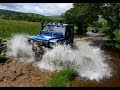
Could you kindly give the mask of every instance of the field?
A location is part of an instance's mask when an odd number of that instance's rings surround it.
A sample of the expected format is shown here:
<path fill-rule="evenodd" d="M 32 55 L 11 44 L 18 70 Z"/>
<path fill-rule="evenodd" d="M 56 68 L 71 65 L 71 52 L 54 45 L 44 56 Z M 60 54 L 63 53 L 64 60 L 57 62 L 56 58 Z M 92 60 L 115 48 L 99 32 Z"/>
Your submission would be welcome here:
<path fill-rule="evenodd" d="M 4 20 L 0 19 L 0 38 L 8 38 L 12 36 L 12 34 L 17 33 L 25 33 L 30 35 L 34 35 L 38 34 L 41 26 L 40 22 L 32 22 L 22 21 L 8 20 Z"/>
<path fill-rule="evenodd" d="M 4 19 L 0 19 L 0 38 L 6 39 L 4 38 L 10 38 L 13 34 L 18 33 L 24 33 L 30 35 L 37 35 L 38 34 L 41 27 L 41 23 L 40 22 L 36 22 L 24 21 L 10 20 Z M 88 27 L 87 29 L 88 31 L 92 31 L 92 27 Z M 76 33 L 77 27 L 76 25 L 74 28 L 74 33 Z"/>

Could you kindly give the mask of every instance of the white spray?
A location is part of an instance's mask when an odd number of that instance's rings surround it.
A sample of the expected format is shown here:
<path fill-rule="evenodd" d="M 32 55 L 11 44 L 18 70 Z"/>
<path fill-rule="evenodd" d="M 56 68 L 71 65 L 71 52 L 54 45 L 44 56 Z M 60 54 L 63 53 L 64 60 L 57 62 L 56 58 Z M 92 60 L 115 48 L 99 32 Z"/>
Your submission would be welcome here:
<path fill-rule="evenodd" d="M 7 49 L 7 53 L 5 53 L 9 56 L 11 56 L 18 59 L 19 60 L 30 62 L 34 60 L 34 52 L 32 50 L 32 46 L 29 45 L 27 41 L 26 35 L 24 35 L 20 34 L 20 35 L 17 34 L 13 36 L 14 37 L 10 39 L 7 44 L 8 48 Z"/>
<path fill-rule="evenodd" d="M 38 63 L 37 64 L 39 67 L 45 69 L 53 71 L 56 70 L 60 70 L 65 67 L 74 67 L 77 71 L 79 75 L 79 76 L 87 78 L 91 80 L 95 79 L 95 80 L 99 81 L 101 79 L 106 76 L 106 77 L 110 77 L 111 75 L 111 70 L 109 66 L 103 61 L 105 60 L 104 55 L 103 55 L 101 50 L 99 50 L 101 49 L 96 47 L 96 48 L 89 45 L 90 43 L 91 42 L 86 42 L 83 40 L 76 42 L 76 45 L 78 49 L 77 50 L 73 50 L 69 47 L 71 46 L 60 45 L 56 47 L 50 51 L 47 51 L 43 56 L 42 60 Z"/>
<path fill-rule="evenodd" d="M 65 67 L 73 67 L 77 71 L 79 76 L 82 77 L 92 80 L 96 80 L 98 81 L 103 78 L 106 77 L 110 77 L 111 75 L 111 69 L 108 65 L 108 64 L 104 62 L 105 60 L 105 55 L 103 55 L 103 52 L 99 49 L 101 48 L 90 46 L 90 42 L 82 40 L 78 40 L 75 44 L 77 48 L 78 49 L 74 49 L 76 50 L 71 49 L 69 45 L 68 46 L 64 45 L 59 45 L 50 50 L 47 50 L 45 54 L 44 54 L 42 59 L 38 62 L 36 63 L 35 61 L 35 65 L 41 69 L 53 71 L 55 70 L 59 70 L 58 71 L 64 68 Z M 21 59 L 31 61 L 35 60 L 34 59 L 34 54 L 30 45 L 28 45 L 27 40 L 24 35 L 17 35 L 13 37 L 8 43 L 9 51 L 8 49 L 7 55 L 12 56 L 18 58 L 17 55 L 21 54 Z"/>

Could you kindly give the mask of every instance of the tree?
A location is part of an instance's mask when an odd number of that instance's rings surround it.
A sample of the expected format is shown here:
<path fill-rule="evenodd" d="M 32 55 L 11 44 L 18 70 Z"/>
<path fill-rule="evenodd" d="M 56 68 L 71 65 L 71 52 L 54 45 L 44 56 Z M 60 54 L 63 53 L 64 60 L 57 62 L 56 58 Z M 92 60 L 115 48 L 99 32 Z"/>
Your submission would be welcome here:
<path fill-rule="evenodd" d="M 110 41 L 110 42 L 109 46 L 110 45 L 114 47 L 120 48 L 120 3 L 74 3 L 72 8 L 69 10 L 65 12 L 64 17 L 67 23 L 70 23 L 76 25 L 78 27 L 77 31 L 78 35 L 79 33 L 83 33 L 85 30 L 88 24 L 90 25 L 91 24 L 97 20 L 97 15 L 102 15 L 102 16 L 106 21 L 107 19 L 107 23 L 103 26 L 102 30 L 105 35 L 107 36 L 109 41 Z"/>
<path fill-rule="evenodd" d="M 102 4 L 92 3 L 74 3 L 73 6 L 74 7 L 69 10 L 65 12 L 64 17 L 66 21 L 66 23 L 68 23 L 76 25 L 78 27 L 77 32 L 77 34 L 82 34 L 87 30 L 85 29 L 89 26 L 87 25 L 92 23 L 92 22 L 97 20 L 98 16 L 97 16 L 99 13 L 99 8 L 100 10 L 99 6 Z"/>
<path fill-rule="evenodd" d="M 104 4 L 101 8 L 101 15 L 104 16 L 102 17 L 106 19 L 109 27 L 106 31 L 105 29 L 105 33 L 104 31 L 105 34 L 108 38 L 111 43 L 109 44 L 118 48 L 120 48 L 120 3 L 104 3 Z"/>
<path fill-rule="evenodd" d="M 110 4 L 105 4 L 107 5 L 103 7 L 102 10 L 102 16 L 108 21 L 110 29 L 111 29 L 111 32 L 109 31 L 107 31 L 111 33 L 115 30 L 120 27 L 120 4 L 118 3 L 108 3 Z M 112 37 L 110 37 L 111 39 L 112 41 Z M 107 34 L 107 33 L 106 32 L 106 34 Z M 110 34 L 109 33 L 109 35 L 110 35 Z"/>

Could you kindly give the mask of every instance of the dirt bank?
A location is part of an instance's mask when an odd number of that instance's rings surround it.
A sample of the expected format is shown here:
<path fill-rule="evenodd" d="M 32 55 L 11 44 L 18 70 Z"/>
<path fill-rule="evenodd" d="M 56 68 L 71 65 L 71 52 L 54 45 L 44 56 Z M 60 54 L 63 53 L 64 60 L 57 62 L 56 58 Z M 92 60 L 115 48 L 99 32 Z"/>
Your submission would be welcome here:
<path fill-rule="evenodd" d="M 11 60 L 9 61 L 5 62 L 7 63 L 0 64 L 0 87 L 44 87 L 47 80 L 50 79 L 53 73 L 46 71 L 39 70 L 39 69 L 31 65 L 33 64 L 29 63 L 28 63 L 16 60 Z"/>

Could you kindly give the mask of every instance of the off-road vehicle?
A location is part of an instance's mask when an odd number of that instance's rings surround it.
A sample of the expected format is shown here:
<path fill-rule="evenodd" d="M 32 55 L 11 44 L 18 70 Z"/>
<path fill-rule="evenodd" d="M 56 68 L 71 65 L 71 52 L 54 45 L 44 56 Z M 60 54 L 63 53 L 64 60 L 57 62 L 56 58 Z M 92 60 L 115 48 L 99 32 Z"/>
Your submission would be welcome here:
<path fill-rule="evenodd" d="M 73 44 L 74 32 L 74 26 L 69 24 L 55 23 L 42 23 L 42 27 L 38 35 L 34 36 L 29 36 L 28 39 L 29 43 L 33 45 L 32 46 L 33 51 L 42 53 L 44 52 L 44 48 L 46 47 L 49 48 L 53 48 L 54 45 L 59 44 L 68 44 L 72 45 Z"/>

